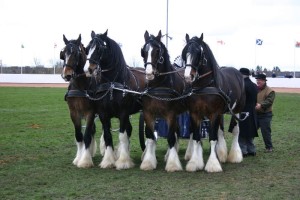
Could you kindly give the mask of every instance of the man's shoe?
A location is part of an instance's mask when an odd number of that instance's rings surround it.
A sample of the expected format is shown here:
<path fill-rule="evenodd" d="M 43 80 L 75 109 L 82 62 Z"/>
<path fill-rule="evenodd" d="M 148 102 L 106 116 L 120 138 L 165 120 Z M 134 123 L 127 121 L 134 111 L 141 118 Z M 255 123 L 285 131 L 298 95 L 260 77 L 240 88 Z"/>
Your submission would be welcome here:
<path fill-rule="evenodd" d="M 266 150 L 266 154 L 267 153 L 273 152 L 273 149 L 271 148 L 267 148 Z"/>
<path fill-rule="evenodd" d="M 248 156 L 256 156 L 256 152 L 251 152 L 253 153 L 248 153 Z"/>

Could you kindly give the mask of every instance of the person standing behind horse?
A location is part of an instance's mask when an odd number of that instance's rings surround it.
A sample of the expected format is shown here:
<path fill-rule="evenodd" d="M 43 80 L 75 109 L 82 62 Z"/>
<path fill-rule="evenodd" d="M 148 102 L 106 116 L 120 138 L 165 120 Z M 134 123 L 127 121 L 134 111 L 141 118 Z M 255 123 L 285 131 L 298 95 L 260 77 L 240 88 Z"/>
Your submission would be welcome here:
<path fill-rule="evenodd" d="M 257 96 L 258 92 L 256 84 L 251 81 L 249 77 L 250 75 L 250 70 L 246 68 L 241 68 L 240 71 L 244 78 L 245 91 L 246 95 L 246 100 L 244 109 L 242 111 L 243 113 L 248 112 L 249 116 L 243 121 L 239 122 L 240 133 L 239 136 L 239 144 L 242 151 L 243 157 L 250 156 L 255 156 L 256 154 L 256 148 L 254 142 L 254 137 L 258 137 L 257 127 L 257 119 L 255 107 L 257 102 Z"/>
<path fill-rule="evenodd" d="M 268 87 L 266 83 L 267 79 L 265 74 L 259 74 L 256 76 L 258 91 L 257 102 L 256 107 L 258 123 L 258 127 L 259 129 L 260 127 L 263 138 L 265 144 L 266 152 L 272 152 L 273 148 L 271 136 L 271 123 L 273 114 L 272 110 L 272 106 L 274 102 L 275 98 L 275 92 L 272 88 Z"/>

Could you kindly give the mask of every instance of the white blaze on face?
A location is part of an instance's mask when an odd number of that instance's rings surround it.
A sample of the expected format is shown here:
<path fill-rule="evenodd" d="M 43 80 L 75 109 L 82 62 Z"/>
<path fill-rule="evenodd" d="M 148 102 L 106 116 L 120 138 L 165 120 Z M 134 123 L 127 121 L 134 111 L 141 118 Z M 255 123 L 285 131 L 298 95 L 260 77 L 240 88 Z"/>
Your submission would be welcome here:
<path fill-rule="evenodd" d="M 89 54 L 87 56 L 87 62 L 85 63 L 84 70 L 85 73 L 89 73 L 89 61 L 88 61 L 95 50 L 96 46 L 95 46 L 89 50 Z"/>
<path fill-rule="evenodd" d="M 65 64 L 67 64 L 70 57 L 70 55 L 65 55 Z M 63 69 L 63 77 L 66 77 L 67 76 L 66 71 L 66 66 L 64 66 Z"/>
<path fill-rule="evenodd" d="M 186 58 L 187 58 L 186 61 L 186 67 L 184 75 L 185 79 L 191 79 L 191 78 L 190 74 L 192 69 L 191 66 L 191 60 L 192 62 L 191 58 L 191 54 L 189 53 L 187 53 Z"/>
<path fill-rule="evenodd" d="M 147 64 L 146 67 L 146 75 L 151 75 L 153 72 L 152 65 L 151 64 Z M 150 63 L 151 63 L 151 53 L 153 49 L 151 46 L 152 45 L 146 44 L 150 46 L 147 47 L 149 48 L 148 53 L 147 61 L 145 62 Z"/>

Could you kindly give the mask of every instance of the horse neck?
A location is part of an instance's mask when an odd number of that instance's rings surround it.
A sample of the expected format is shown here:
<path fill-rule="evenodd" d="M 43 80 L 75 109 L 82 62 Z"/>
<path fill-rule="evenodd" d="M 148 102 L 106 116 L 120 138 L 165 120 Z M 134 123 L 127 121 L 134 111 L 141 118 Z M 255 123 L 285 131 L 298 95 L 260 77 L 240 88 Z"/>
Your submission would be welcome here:
<path fill-rule="evenodd" d="M 185 85 L 185 83 L 184 76 L 182 76 L 177 72 L 173 73 L 156 76 L 152 81 L 149 81 L 148 86 L 153 88 L 158 87 L 166 87 L 180 92 L 184 89 Z M 166 62 L 163 67 L 164 69 L 165 70 L 161 70 L 160 73 L 170 72 L 172 71 L 176 71 L 176 69 L 171 65 L 173 64 Z"/>
<path fill-rule="evenodd" d="M 80 76 L 79 76 L 75 78 L 72 78 L 70 83 L 69 86 L 69 90 L 88 90 L 89 86 L 89 79 L 84 75 Z"/>
<path fill-rule="evenodd" d="M 84 74 L 84 67 L 86 62 L 86 58 L 85 51 L 84 53 L 82 49 L 80 52 L 80 57 L 78 63 L 78 65 L 76 67 L 76 72 L 75 70 L 76 74 L 80 75 L 83 74 Z"/>
<path fill-rule="evenodd" d="M 127 66 L 123 66 L 118 64 L 107 64 L 109 65 L 104 65 L 105 67 L 100 70 L 102 70 L 101 75 L 101 81 L 102 83 L 109 82 L 124 82 L 124 78 L 128 73 L 128 71 Z M 100 62 L 100 66 L 104 66 L 101 64 Z"/>
<path fill-rule="evenodd" d="M 200 77 L 195 81 L 192 83 L 193 87 L 197 87 L 201 88 L 208 87 L 214 87 L 218 86 L 216 84 L 214 71 L 212 67 L 206 66 L 201 66 L 204 67 L 204 71 L 203 69 L 199 75 Z"/>

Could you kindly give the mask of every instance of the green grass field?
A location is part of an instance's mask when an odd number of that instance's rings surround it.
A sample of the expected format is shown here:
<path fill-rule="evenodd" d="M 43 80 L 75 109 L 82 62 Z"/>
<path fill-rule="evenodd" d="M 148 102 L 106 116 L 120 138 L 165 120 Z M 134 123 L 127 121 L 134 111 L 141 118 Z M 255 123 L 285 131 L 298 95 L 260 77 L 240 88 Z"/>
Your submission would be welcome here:
<path fill-rule="evenodd" d="M 132 116 L 133 132 L 131 139 L 131 155 L 136 165 L 133 169 L 118 171 L 114 169 L 102 169 L 97 166 L 101 160 L 99 150 L 93 160 L 96 167 L 88 169 L 79 169 L 72 164 L 76 151 L 73 127 L 66 102 L 64 100 L 65 89 L 59 88 L 18 88 L 0 87 L 0 199 L 7 199 L 299 199 L 300 193 L 300 130 L 298 126 L 300 122 L 299 116 L 300 110 L 300 94 L 291 94 L 277 93 L 274 109 L 273 127 L 273 143 L 276 150 L 272 153 L 264 153 L 264 146 L 261 135 L 255 141 L 257 148 L 257 157 L 246 157 L 241 164 L 222 164 L 223 172 L 213 174 L 202 171 L 194 173 L 183 172 L 167 173 L 164 169 L 165 164 L 163 160 L 167 147 L 166 139 L 159 139 L 157 148 L 158 166 L 156 170 L 144 172 L 139 169 L 141 152 L 138 140 L 138 114 Z M 187 140 L 181 140 L 179 154 L 184 167 L 186 163 L 183 158 L 187 144 Z M 204 158 L 206 163 L 209 152 L 208 140 L 204 140 Z M 101 124 L 97 121 L 97 142 L 99 143 Z M 225 134 L 229 149 L 232 140 L 231 134 Z M 112 127 L 117 128 L 118 122 L 114 119 Z M 117 143 L 117 133 L 113 132 L 115 143 Z"/>

